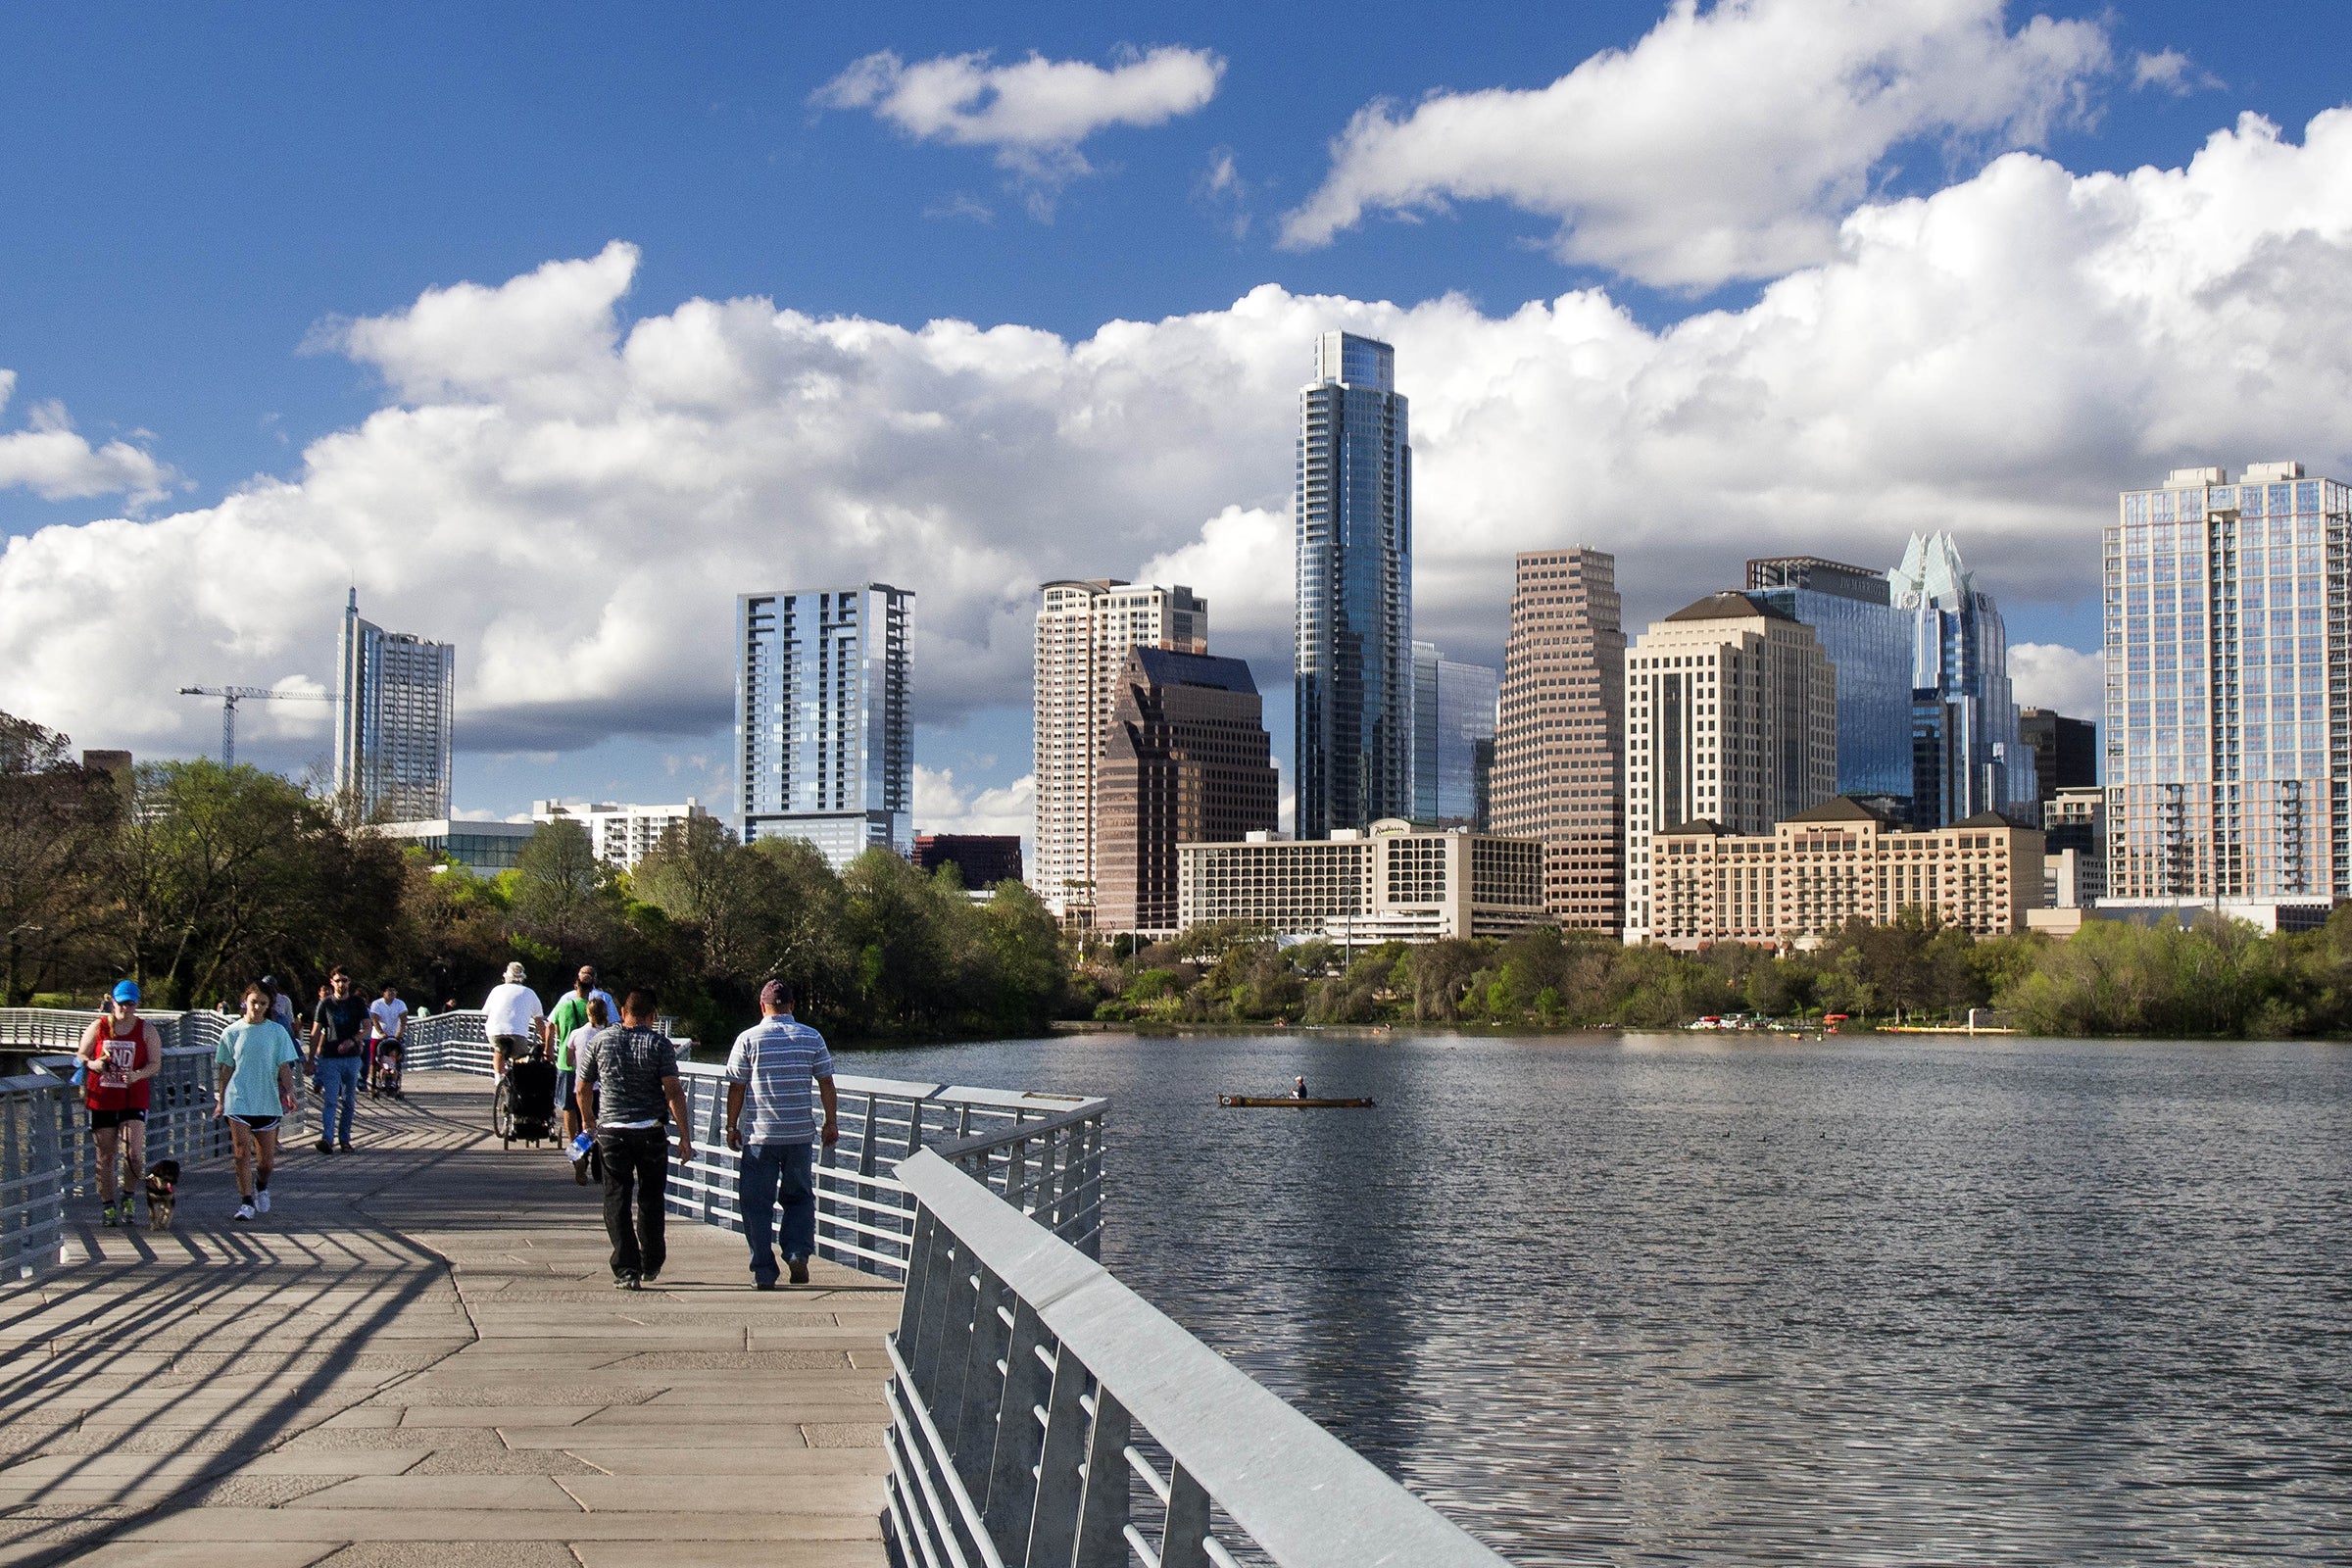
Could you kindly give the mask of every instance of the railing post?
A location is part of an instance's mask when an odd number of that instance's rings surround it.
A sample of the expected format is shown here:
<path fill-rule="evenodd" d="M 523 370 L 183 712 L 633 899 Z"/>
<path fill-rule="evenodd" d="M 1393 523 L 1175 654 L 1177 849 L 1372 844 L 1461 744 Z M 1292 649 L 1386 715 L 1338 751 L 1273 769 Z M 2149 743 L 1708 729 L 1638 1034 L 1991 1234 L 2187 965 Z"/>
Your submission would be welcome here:
<path fill-rule="evenodd" d="M 1088 1443 L 1074 1551 L 1070 1560 L 1072 1568 L 1126 1568 L 1128 1553 L 1124 1533 L 1129 1520 L 1132 1480 L 1124 1452 L 1129 1445 L 1130 1425 L 1126 1410 L 1101 1380 L 1096 1381 L 1095 1409 Z"/>
<path fill-rule="evenodd" d="M 1211 1568 L 1205 1544 L 1208 1536 L 1210 1500 L 1204 1487 L 1179 1464 L 1173 1464 L 1158 1557 L 1160 1568 Z"/>
<path fill-rule="evenodd" d="M 1037 1419 L 1037 1408 L 1048 1400 L 1052 1375 L 1041 1356 L 1047 1337 L 1037 1313 L 1027 1301 L 1014 1298 L 1014 1318 L 1004 1355 L 1005 1370 L 996 1413 L 994 1439 L 984 1485 L 978 1489 L 984 1513 L 1001 1555 L 1016 1561 L 1028 1538 L 1040 1481 L 1031 1474 L 1040 1462 L 1044 1433 Z"/>
<path fill-rule="evenodd" d="M 1089 1375 L 1075 1353 L 1057 1345 L 1051 1388 L 1046 1403 L 1046 1418 L 1036 1452 L 1037 1478 L 1028 1501 L 1028 1536 L 1025 1551 L 1019 1559 L 1024 1568 L 1067 1568 L 1072 1562 L 1084 1494 L 1083 1472 L 1087 1444 L 1087 1419 L 1083 1401 Z M 992 1484 L 991 1502 L 995 1502 L 996 1489 Z"/>

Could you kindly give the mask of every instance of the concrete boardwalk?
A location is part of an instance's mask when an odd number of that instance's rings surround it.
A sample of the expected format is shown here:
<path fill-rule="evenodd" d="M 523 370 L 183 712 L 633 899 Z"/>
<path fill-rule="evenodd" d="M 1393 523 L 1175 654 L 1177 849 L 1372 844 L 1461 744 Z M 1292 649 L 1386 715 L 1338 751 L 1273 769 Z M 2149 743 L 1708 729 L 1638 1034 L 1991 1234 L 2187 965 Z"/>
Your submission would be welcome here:
<path fill-rule="evenodd" d="M 896 1287 L 818 1261 L 812 1286 L 753 1293 L 741 1238 L 672 1217 L 669 1261 L 658 1286 L 634 1295 L 612 1290 L 597 1190 L 577 1188 L 562 1155 L 489 1139 L 487 1080 L 451 1074 L 413 1074 L 407 1102 L 362 1102 L 354 1154 L 286 1153 L 273 1183 L 273 1213 L 233 1225 L 234 1181 L 224 1160 L 184 1179 L 174 1232 L 99 1229 L 93 1202 L 79 1205 L 72 1230 L 81 1259 L 28 1287 L 0 1290 L 0 1562 L 305 1568 L 312 1564 L 771 1565 L 881 1564 L 883 1334 L 898 1318 Z"/>

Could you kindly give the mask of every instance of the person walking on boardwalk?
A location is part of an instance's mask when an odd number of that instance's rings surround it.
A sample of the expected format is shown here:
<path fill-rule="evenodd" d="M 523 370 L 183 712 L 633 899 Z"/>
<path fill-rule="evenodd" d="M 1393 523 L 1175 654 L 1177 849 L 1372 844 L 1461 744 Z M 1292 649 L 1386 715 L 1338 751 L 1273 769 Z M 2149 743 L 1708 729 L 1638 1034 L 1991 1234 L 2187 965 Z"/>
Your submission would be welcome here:
<path fill-rule="evenodd" d="M 83 1073 L 85 1108 L 98 1159 L 98 1182 L 102 1203 L 102 1223 L 108 1226 L 131 1221 L 133 1197 L 144 1180 L 144 1123 L 150 1103 L 150 1081 L 162 1069 L 162 1039 L 154 1025 L 136 1014 L 141 994 L 137 984 L 125 979 L 114 988 L 108 1007 L 83 1033 L 75 1054 Z M 118 1161 L 122 1169 L 122 1185 L 117 1183 Z"/>
<path fill-rule="evenodd" d="M 674 1045 L 655 1024 L 657 1000 L 651 990 L 630 989 L 622 1004 L 622 1023 L 595 1035 L 578 1066 L 576 1098 L 583 1117 L 596 1116 L 596 1142 L 605 1167 L 604 1216 L 612 1247 L 611 1265 L 616 1289 L 633 1291 L 658 1278 L 665 1260 L 664 1202 L 669 1152 L 663 1122 L 674 1118 L 678 1127 L 677 1162 L 690 1163 L 694 1153 Z"/>
<path fill-rule="evenodd" d="M 503 1077 L 511 1061 L 524 1056 L 544 1039 L 545 1015 L 539 997 L 525 983 L 526 975 L 522 963 L 511 962 L 506 966 L 502 983 L 491 990 L 483 1004 L 484 1027 L 493 1049 L 494 1073 Z"/>
<path fill-rule="evenodd" d="M 319 1138 L 315 1146 L 320 1153 L 351 1151 L 353 1121 L 366 1053 L 369 1011 L 346 970 L 338 966 L 331 974 L 326 994 L 317 1004 L 311 1030 L 312 1071 L 319 1086 L 322 1102 Z"/>
<path fill-rule="evenodd" d="M 584 1101 L 575 1094 L 576 1063 L 583 1061 L 588 1045 L 595 1035 L 618 1021 L 609 998 L 600 991 L 590 998 L 585 1006 L 586 1021 L 571 1031 L 563 1044 L 564 1065 L 560 1065 L 558 1073 L 559 1095 L 567 1134 L 564 1145 L 568 1153 L 578 1135 L 576 1129 L 587 1124 L 581 1109 Z M 593 1149 L 572 1157 L 576 1184 L 584 1186 L 589 1182 L 592 1166 L 602 1180 L 602 1162 Z"/>
<path fill-rule="evenodd" d="M 550 1031 L 556 1047 L 557 1098 L 563 1120 L 564 1142 L 567 1146 L 582 1128 L 574 1101 L 576 1063 L 573 1041 L 579 1030 L 588 1025 L 590 1004 L 601 999 L 606 1014 L 603 1026 L 616 1021 L 618 1008 L 612 998 L 599 987 L 596 967 L 583 964 L 576 977 L 574 989 L 558 1002 L 549 1019 Z"/>
<path fill-rule="evenodd" d="M 400 1098 L 400 1066 L 405 1048 L 405 1028 L 410 1009 L 400 998 L 396 985 L 386 982 L 378 999 L 368 1005 L 371 1022 L 368 1066 L 368 1090 L 371 1098 L 381 1093 Z"/>
<path fill-rule="evenodd" d="M 829 1148 L 839 1142 L 838 1109 L 832 1059 L 821 1034 L 794 1018 L 794 994 L 788 983 L 771 978 L 760 992 L 761 1022 L 736 1038 L 727 1064 L 726 1139 L 729 1147 L 740 1151 L 739 1199 L 757 1290 L 775 1290 L 779 1271 L 771 1237 L 773 1214 L 780 1198 L 783 1209 L 780 1241 L 792 1284 L 808 1283 L 808 1261 L 814 1249 L 813 1147 L 820 1135 L 811 1110 L 811 1089 L 823 1102 L 822 1143 Z"/>
<path fill-rule="evenodd" d="M 242 1222 L 270 1211 L 270 1190 L 281 1117 L 294 1112 L 297 1104 L 294 1067 L 303 1055 L 290 1034 L 271 1015 L 271 997 L 258 985 L 246 991 L 242 1020 L 225 1027 L 216 1052 L 218 1078 L 215 1117 L 228 1119 L 240 1203 L 233 1217 Z"/>

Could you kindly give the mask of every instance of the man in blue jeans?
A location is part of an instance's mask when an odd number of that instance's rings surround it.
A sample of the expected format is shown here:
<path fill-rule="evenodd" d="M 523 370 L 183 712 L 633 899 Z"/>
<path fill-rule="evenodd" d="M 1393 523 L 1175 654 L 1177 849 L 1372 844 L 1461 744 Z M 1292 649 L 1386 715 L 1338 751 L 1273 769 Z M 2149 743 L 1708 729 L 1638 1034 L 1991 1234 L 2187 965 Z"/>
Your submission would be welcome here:
<path fill-rule="evenodd" d="M 812 1086 L 824 1106 L 821 1140 L 828 1149 L 839 1141 L 837 1102 L 832 1059 L 820 1034 L 793 1018 L 794 996 L 788 983 L 770 979 L 760 992 L 762 1022 L 736 1038 L 728 1061 L 727 1143 L 740 1152 L 739 1204 L 751 1252 L 750 1266 L 758 1290 L 774 1291 L 778 1282 L 774 1210 L 780 1198 L 784 1208 L 780 1239 L 791 1284 L 809 1283 L 808 1261 L 815 1244 L 815 1200 L 812 1176 L 813 1146 L 820 1135 L 810 1107 Z"/>
<path fill-rule="evenodd" d="M 332 972 L 328 995 L 318 1003 L 310 1034 L 312 1070 L 322 1097 L 320 1135 L 316 1146 L 318 1152 L 350 1152 L 353 1118 L 365 1055 L 368 1010 L 347 971 L 339 967 Z"/>

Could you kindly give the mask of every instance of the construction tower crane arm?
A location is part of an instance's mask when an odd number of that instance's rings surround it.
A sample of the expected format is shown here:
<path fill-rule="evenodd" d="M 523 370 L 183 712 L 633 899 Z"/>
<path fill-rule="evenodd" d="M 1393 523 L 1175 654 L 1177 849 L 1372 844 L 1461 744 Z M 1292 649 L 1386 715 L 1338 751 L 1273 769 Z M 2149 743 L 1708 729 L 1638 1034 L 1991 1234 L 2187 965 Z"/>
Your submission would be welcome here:
<path fill-rule="evenodd" d="M 332 700 L 327 693 L 237 686 L 213 687 L 190 686 L 179 689 L 179 694 L 220 698 L 222 702 L 222 736 L 221 759 L 223 767 L 234 766 L 234 722 L 237 704 L 241 700 L 276 700 L 325 702 Z"/>

